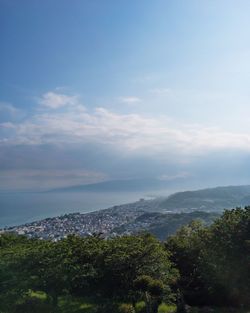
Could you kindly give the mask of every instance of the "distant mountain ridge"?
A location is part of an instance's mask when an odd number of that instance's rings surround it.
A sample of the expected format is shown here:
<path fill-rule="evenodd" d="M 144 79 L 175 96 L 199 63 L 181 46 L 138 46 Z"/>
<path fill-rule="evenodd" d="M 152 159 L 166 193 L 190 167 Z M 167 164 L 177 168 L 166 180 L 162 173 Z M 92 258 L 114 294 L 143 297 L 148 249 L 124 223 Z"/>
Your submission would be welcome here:
<path fill-rule="evenodd" d="M 195 210 L 204 211 L 220 211 L 227 209 L 234 208 L 238 206 L 245 206 L 250 205 L 250 185 L 240 185 L 238 186 L 222 186 L 213 188 L 209 188 L 191 191 L 183 191 L 174 193 L 167 197 L 163 197 L 157 200 L 158 204 L 156 205 L 159 207 L 154 206 L 154 211 L 163 212 L 161 211 L 188 212 Z M 92 184 L 84 185 L 80 185 L 50 190 L 49 192 L 83 192 L 87 191 L 100 192 L 116 192 L 139 191 L 153 191 L 166 189 L 169 193 L 170 188 L 174 188 L 176 181 L 174 183 L 170 181 L 164 181 L 157 179 L 138 179 L 136 180 L 120 180 L 108 181 Z"/>
<path fill-rule="evenodd" d="M 160 208 L 163 210 L 177 211 L 186 210 L 219 211 L 225 209 L 233 208 L 239 206 L 245 206 L 250 205 L 250 185 L 243 185 L 241 186 L 228 186 L 212 188 L 190 191 L 178 192 L 171 195 L 165 199 L 160 203 Z"/>
<path fill-rule="evenodd" d="M 172 180 L 164 180 L 151 178 L 149 179 L 136 179 L 118 180 L 114 180 L 101 182 L 97 183 L 82 185 L 77 185 L 49 190 L 49 192 L 62 191 L 68 192 L 91 191 L 99 192 L 116 191 L 146 191 L 155 190 L 161 188 L 166 188 L 172 185 Z M 175 180 L 178 181 L 178 178 Z"/>

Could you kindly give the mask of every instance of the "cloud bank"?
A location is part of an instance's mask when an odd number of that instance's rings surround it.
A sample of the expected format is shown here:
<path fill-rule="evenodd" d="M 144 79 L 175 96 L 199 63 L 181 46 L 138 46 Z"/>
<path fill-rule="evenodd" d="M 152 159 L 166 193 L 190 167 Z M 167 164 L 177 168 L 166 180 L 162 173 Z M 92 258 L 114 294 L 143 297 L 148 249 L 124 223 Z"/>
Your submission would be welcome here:
<path fill-rule="evenodd" d="M 14 120 L 9 114 L 9 119 L 0 123 L 0 173 L 3 178 L 0 188 L 5 186 L 9 188 L 15 179 L 26 186 L 35 184 L 35 179 L 44 185 L 48 182 L 54 187 L 69 184 L 95 182 L 111 177 L 122 178 L 127 175 L 138 176 L 143 174 L 158 177 L 179 177 L 182 172 L 188 173 L 198 159 L 211 159 L 215 155 L 228 155 L 235 153 L 248 155 L 250 151 L 250 134 L 226 131 L 222 129 L 194 124 L 185 124 L 165 116 L 148 116 L 137 114 L 115 112 L 103 107 L 89 108 L 82 104 L 78 97 L 50 91 L 40 97 L 33 113 L 26 114 L 22 111 L 24 117 L 20 120 Z M 15 107 L 8 105 L 2 105 L 1 110 L 15 112 Z M 62 177 L 66 178 L 62 184 Z"/>
<path fill-rule="evenodd" d="M 62 144 L 79 144 L 94 143 L 102 145 L 108 145 L 126 153 L 146 153 L 150 154 L 169 153 L 182 156 L 186 156 L 201 155 L 205 153 L 227 149 L 232 150 L 237 150 L 250 151 L 250 134 L 225 131 L 221 129 L 213 127 L 206 127 L 195 124 L 182 124 L 166 116 L 156 117 L 149 117 L 138 114 L 128 114 L 113 112 L 102 107 L 98 107 L 88 111 L 78 100 L 76 96 L 69 96 L 52 92 L 47 92 L 39 101 L 40 105 L 35 112 L 19 122 L 8 121 L 0 124 L 1 134 L 0 145 L 23 145 Z"/>

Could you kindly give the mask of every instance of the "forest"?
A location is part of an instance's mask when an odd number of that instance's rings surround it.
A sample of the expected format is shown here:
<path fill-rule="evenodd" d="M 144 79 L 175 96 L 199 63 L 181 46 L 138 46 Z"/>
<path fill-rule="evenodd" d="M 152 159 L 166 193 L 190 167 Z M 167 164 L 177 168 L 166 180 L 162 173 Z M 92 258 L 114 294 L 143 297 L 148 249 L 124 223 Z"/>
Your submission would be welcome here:
<path fill-rule="evenodd" d="M 7 313 L 68 313 L 137 313 L 234 312 L 248 312 L 250 304 L 250 207 L 227 210 L 210 225 L 204 225 L 200 220 L 195 220 L 179 229 L 175 234 L 161 242 L 150 233 L 140 233 L 136 235 L 124 236 L 106 239 L 98 234 L 83 238 L 71 235 L 64 239 L 56 242 L 45 240 L 32 239 L 8 233 L 0 234 L 0 313 Z"/>

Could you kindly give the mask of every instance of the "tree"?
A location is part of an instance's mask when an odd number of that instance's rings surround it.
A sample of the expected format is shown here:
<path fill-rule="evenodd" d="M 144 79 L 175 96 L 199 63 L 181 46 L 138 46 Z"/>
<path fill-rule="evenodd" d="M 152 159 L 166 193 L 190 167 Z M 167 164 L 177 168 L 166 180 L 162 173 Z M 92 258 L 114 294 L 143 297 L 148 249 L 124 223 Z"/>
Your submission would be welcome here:
<path fill-rule="evenodd" d="M 250 269 L 249 265 L 250 261 L 250 207 L 245 207 L 244 209 L 238 208 L 231 210 L 226 210 L 223 215 L 212 224 L 210 228 L 210 239 L 208 243 L 205 256 L 207 259 L 214 278 L 212 282 L 214 286 L 214 298 L 216 302 L 224 304 L 226 302 L 231 305 L 237 306 L 250 305 L 250 300 L 249 296 L 250 292 L 250 277 L 249 273 Z M 224 290 L 224 294 L 220 293 Z"/>
<path fill-rule="evenodd" d="M 126 301 L 131 302 L 135 304 L 137 297 L 133 282 L 138 277 L 142 275 L 148 275 L 154 279 L 159 279 L 167 286 L 174 281 L 174 277 L 176 274 L 169 259 L 169 255 L 162 244 L 157 239 L 150 235 L 145 234 L 134 236 L 124 236 L 106 240 L 96 237 L 85 238 L 83 239 L 75 237 L 69 238 L 71 250 L 71 258 L 69 266 L 71 290 L 73 294 L 91 297 L 94 293 L 96 299 L 101 303 L 105 303 L 111 299 L 113 302 Z M 171 293 L 169 286 L 167 291 Z"/>
<path fill-rule="evenodd" d="M 165 243 L 166 249 L 171 252 L 171 259 L 177 267 L 180 273 L 180 279 L 178 280 L 179 296 L 179 302 L 181 303 L 185 302 L 191 305 L 198 305 L 205 304 L 208 299 L 208 287 L 203 275 L 206 270 L 206 265 L 203 256 L 204 251 L 208 237 L 208 231 L 200 221 L 194 221 L 189 224 L 181 228 L 175 235 L 170 237 Z"/>
<path fill-rule="evenodd" d="M 176 265 L 180 272 L 179 287 L 181 293 L 184 297 L 184 301 L 192 305 L 217 305 L 240 306 L 249 306 L 250 302 L 249 298 L 250 288 L 249 268 L 250 260 L 250 207 L 244 209 L 238 208 L 231 210 L 226 210 L 210 227 L 205 227 L 196 222 L 182 228 L 178 231 L 176 235 L 168 239 L 166 243 L 166 248 L 172 252 L 171 259 Z"/>
<path fill-rule="evenodd" d="M 47 295 L 50 301 L 54 307 L 57 307 L 58 301 L 58 296 L 67 293 L 68 284 L 67 269 L 67 259 L 68 253 L 67 248 L 63 240 L 57 243 L 49 241 L 40 241 L 37 245 L 33 247 L 27 255 L 22 264 L 22 270 L 27 273 L 29 288 L 35 290 L 44 291 Z"/>
<path fill-rule="evenodd" d="M 145 302 L 146 306 L 146 312 L 149 313 L 157 313 L 160 302 L 161 304 L 163 294 L 164 292 L 164 285 L 162 281 L 158 280 L 146 275 L 142 275 L 137 278 L 134 282 L 135 289 L 142 294 L 142 297 Z"/>
<path fill-rule="evenodd" d="M 28 281 L 28 277 L 22 265 L 24 260 L 25 260 L 28 252 L 32 248 L 36 241 L 37 240 L 30 240 L 23 236 L 19 236 L 12 234 L 2 234 L 0 237 L 0 310 L 6 310 L 13 311 L 15 306 L 16 302 L 20 301 L 27 295 L 29 288 Z"/>

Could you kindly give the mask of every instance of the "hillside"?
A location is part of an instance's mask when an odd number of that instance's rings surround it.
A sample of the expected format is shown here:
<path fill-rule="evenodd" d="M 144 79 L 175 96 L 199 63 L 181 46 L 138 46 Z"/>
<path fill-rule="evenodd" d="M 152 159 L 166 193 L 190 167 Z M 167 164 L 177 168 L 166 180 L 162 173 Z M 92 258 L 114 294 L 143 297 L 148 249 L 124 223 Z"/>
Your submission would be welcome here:
<path fill-rule="evenodd" d="M 189 212 L 194 210 L 205 211 L 222 211 L 227 208 L 227 209 L 239 206 L 246 206 L 250 204 L 250 185 L 244 185 L 240 186 L 227 186 L 189 191 L 177 192 L 167 197 L 163 196 L 154 200 L 155 201 L 148 202 L 149 207 L 145 210 L 156 212 L 168 211 L 175 212 Z M 107 181 L 94 184 L 84 185 L 80 185 L 56 189 L 51 190 L 48 192 L 83 192 L 87 191 L 92 192 L 117 192 L 140 191 L 149 191 L 153 192 L 157 190 L 166 190 L 166 194 L 170 192 L 170 188 L 174 189 L 174 182 L 173 185 L 169 182 L 164 182 L 156 179 L 154 180 L 127 180 Z M 164 191 L 160 192 L 164 195 Z"/>
<path fill-rule="evenodd" d="M 158 208 L 162 210 L 173 211 L 188 211 L 192 210 L 213 211 L 221 211 L 227 208 L 227 209 L 239 206 L 244 206 L 249 205 L 250 201 L 250 188 L 249 184 L 244 186 L 231 186 L 211 188 L 193 191 L 177 192 L 162 200 Z"/>
<path fill-rule="evenodd" d="M 214 220 L 221 215 L 218 213 L 213 213 L 194 211 L 196 212 L 184 213 L 170 213 L 166 214 L 158 213 L 145 213 L 140 215 L 130 222 L 113 229 L 113 232 L 120 234 L 129 234 L 133 233 L 135 234 L 144 231 L 148 232 L 156 236 L 160 240 L 164 240 L 168 237 L 176 233 L 178 229 L 194 220 L 198 220 L 202 222 L 206 225 L 210 225 Z"/>

